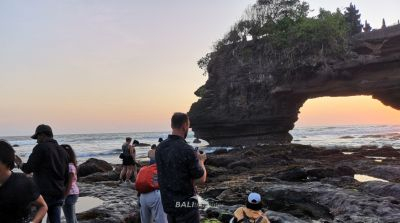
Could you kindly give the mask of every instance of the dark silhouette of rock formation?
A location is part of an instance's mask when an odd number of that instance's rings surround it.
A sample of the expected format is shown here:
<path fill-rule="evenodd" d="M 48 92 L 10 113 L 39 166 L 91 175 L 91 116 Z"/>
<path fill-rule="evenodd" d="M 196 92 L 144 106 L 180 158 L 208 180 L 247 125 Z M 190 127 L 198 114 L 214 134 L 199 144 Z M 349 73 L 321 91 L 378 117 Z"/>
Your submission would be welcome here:
<path fill-rule="evenodd" d="M 395 25 L 384 29 L 361 33 L 353 36 L 350 46 L 354 54 L 351 59 L 327 61 L 323 69 L 301 70 L 302 76 L 307 78 L 284 78 L 277 81 L 276 76 L 272 75 L 268 66 L 254 58 L 251 63 L 244 64 L 236 58 L 234 50 L 230 49 L 219 52 L 217 56 L 209 67 L 209 78 L 202 90 L 202 96 L 199 101 L 193 104 L 189 113 L 194 131 L 197 137 L 206 140 L 213 145 L 251 145 L 261 143 L 290 143 L 292 138 L 289 132 L 293 127 L 298 118 L 299 110 L 306 100 L 326 96 L 340 96 L 371 95 L 383 103 L 396 109 L 400 109 L 400 25 Z M 255 48 L 257 43 L 249 41 L 249 45 L 253 44 Z"/>

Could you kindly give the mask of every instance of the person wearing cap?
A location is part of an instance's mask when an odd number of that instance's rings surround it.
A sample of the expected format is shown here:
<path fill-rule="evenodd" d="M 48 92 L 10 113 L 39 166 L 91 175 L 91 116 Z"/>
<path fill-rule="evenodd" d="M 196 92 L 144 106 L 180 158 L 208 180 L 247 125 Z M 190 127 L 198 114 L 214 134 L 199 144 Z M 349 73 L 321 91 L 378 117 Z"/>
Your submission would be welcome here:
<path fill-rule="evenodd" d="M 260 194 L 256 193 L 250 193 L 247 199 L 246 203 L 246 207 L 241 207 L 237 209 L 234 213 L 234 216 L 230 223 L 238 223 L 242 222 L 244 223 L 248 222 L 255 223 L 270 223 L 270 222 L 267 217 L 262 211 L 263 205 Z"/>
<path fill-rule="evenodd" d="M 23 163 L 21 159 L 17 156 L 15 161 L 17 165 L 24 173 L 28 174 L 33 173 L 33 178 L 40 191 L 40 192 L 47 204 L 48 208 L 47 215 L 48 213 L 48 222 L 53 223 L 57 223 L 61 222 L 61 210 L 64 200 L 64 196 L 69 177 L 69 170 L 68 166 L 69 160 L 66 151 L 59 145 L 57 141 L 53 139 L 53 133 L 51 127 L 47 125 L 39 125 L 36 129 L 35 133 L 31 138 L 37 140 L 37 144 L 34 148 L 27 162 Z"/>

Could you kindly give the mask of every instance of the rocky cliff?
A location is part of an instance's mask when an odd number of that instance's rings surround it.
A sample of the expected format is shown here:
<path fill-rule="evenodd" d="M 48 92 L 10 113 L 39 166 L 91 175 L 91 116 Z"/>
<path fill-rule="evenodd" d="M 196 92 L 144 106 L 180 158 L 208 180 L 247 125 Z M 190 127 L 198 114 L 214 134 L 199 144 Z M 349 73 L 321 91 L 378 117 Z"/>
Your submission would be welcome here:
<path fill-rule="evenodd" d="M 205 85 L 197 93 L 201 98 L 193 104 L 189 112 L 193 130 L 198 137 L 206 140 L 213 145 L 248 145 L 262 143 L 290 143 L 292 138 L 289 132 L 293 127 L 298 118 L 299 110 L 306 100 L 324 96 L 338 96 L 371 95 L 385 104 L 400 110 L 400 25 L 355 35 L 350 42 L 351 56 L 345 59 L 325 59 L 322 64 L 313 64 L 309 61 L 297 69 L 292 71 L 293 76 L 280 75 L 273 60 L 264 56 L 258 48 L 265 47 L 256 40 L 244 43 L 227 45 L 217 51 L 208 65 L 209 78 Z"/>

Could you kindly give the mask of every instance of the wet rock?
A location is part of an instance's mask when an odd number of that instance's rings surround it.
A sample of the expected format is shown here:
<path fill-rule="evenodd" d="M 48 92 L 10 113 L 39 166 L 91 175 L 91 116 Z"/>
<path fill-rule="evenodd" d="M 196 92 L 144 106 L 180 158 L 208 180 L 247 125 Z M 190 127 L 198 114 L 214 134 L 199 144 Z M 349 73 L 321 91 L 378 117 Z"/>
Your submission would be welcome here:
<path fill-rule="evenodd" d="M 216 155 L 224 154 L 228 153 L 228 150 L 225 148 L 219 148 L 217 149 L 212 153 Z"/>
<path fill-rule="evenodd" d="M 369 181 L 371 182 L 366 182 L 361 184 L 360 189 L 361 190 L 368 193 L 377 195 L 382 196 L 389 196 L 393 197 L 397 199 L 398 203 L 400 203 L 400 184 L 398 183 L 383 182 L 375 181 Z"/>
<path fill-rule="evenodd" d="M 230 169 L 234 169 L 236 167 L 244 167 L 250 169 L 254 164 L 248 161 L 246 161 L 240 160 L 242 161 L 237 161 L 229 164 L 227 167 Z"/>
<path fill-rule="evenodd" d="M 214 177 L 224 174 L 229 170 L 223 167 L 218 167 L 207 165 L 206 168 L 207 172 L 207 176 L 210 177 Z"/>
<path fill-rule="evenodd" d="M 307 178 L 313 179 L 317 179 L 318 180 L 323 178 L 332 177 L 335 175 L 335 171 L 333 169 L 329 168 L 318 168 L 314 169 L 306 170 Z"/>
<path fill-rule="evenodd" d="M 210 208 L 206 210 L 206 217 L 209 218 L 217 218 L 215 219 L 219 218 L 220 214 L 218 210 L 214 208 Z"/>
<path fill-rule="evenodd" d="M 333 186 L 340 187 L 347 187 L 354 188 L 358 186 L 359 182 L 352 177 L 350 176 L 343 176 L 341 177 L 325 178 L 320 181 L 321 183 L 335 185 Z"/>
<path fill-rule="evenodd" d="M 136 191 L 131 188 L 114 186 L 107 186 L 103 184 L 98 183 L 94 184 L 82 183 L 78 183 L 81 192 L 82 192 L 80 196 L 89 196 L 98 198 L 102 200 L 103 204 L 99 206 L 84 212 L 77 214 L 78 220 L 83 223 L 104 222 L 122 222 L 133 213 L 136 213 L 138 209 L 137 206 L 137 200 Z"/>
<path fill-rule="evenodd" d="M 205 164 L 208 165 L 210 165 L 218 167 L 227 167 L 228 165 L 229 164 L 234 162 L 238 160 L 236 157 L 230 156 L 221 156 L 209 155 L 207 159 Z"/>
<path fill-rule="evenodd" d="M 378 219 L 378 222 L 395 222 L 400 220 L 400 206 L 391 202 L 395 199 L 376 197 L 364 194 L 360 192 L 353 190 L 337 188 L 333 186 L 316 182 L 309 182 L 311 183 L 283 184 L 266 185 L 261 189 L 265 190 L 262 196 L 268 199 L 281 205 L 286 204 L 280 208 L 286 211 L 284 212 L 291 213 L 296 216 L 298 210 L 302 211 L 303 216 L 308 214 L 311 219 L 331 219 L 335 221 L 345 221 L 347 217 L 351 223 L 356 219 L 362 222 L 370 222 L 371 219 Z M 271 207 L 272 210 L 277 210 L 275 209 Z"/>
<path fill-rule="evenodd" d="M 301 219 L 297 218 L 292 215 L 285 213 L 278 212 L 269 210 L 266 213 L 271 223 L 308 223 L 308 221 L 305 221 Z"/>
<path fill-rule="evenodd" d="M 280 172 L 276 173 L 275 176 L 280 179 L 286 181 L 303 181 L 307 179 L 307 173 L 303 168 L 297 167 L 293 167 L 295 168 L 290 169 Z"/>
<path fill-rule="evenodd" d="M 371 176 L 387 180 L 393 182 L 400 182 L 400 166 L 384 165 L 380 166 L 378 166 L 371 168 L 365 172 L 369 175 Z"/>
<path fill-rule="evenodd" d="M 198 144 L 202 142 L 197 138 L 193 140 L 193 143 Z"/>
<path fill-rule="evenodd" d="M 354 176 L 356 173 L 354 169 L 348 166 L 339 166 L 335 169 L 334 174 L 335 172 L 335 176 L 347 176 L 354 177 Z"/>
<path fill-rule="evenodd" d="M 361 147 L 361 149 L 354 154 L 358 155 L 367 156 L 386 157 L 400 157 L 400 152 L 392 147 L 390 146 L 384 146 L 380 148 L 374 147 Z"/>
<path fill-rule="evenodd" d="M 78 177 L 84 177 L 94 173 L 111 171 L 113 168 L 110 164 L 105 161 L 93 158 L 91 158 L 85 162 L 78 167 Z"/>
<path fill-rule="evenodd" d="M 79 181 L 84 182 L 92 182 L 109 181 L 118 181 L 119 179 L 119 173 L 118 173 L 115 171 L 110 171 L 106 172 L 98 172 L 84 177 L 80 177 L 79 180 Z"/>

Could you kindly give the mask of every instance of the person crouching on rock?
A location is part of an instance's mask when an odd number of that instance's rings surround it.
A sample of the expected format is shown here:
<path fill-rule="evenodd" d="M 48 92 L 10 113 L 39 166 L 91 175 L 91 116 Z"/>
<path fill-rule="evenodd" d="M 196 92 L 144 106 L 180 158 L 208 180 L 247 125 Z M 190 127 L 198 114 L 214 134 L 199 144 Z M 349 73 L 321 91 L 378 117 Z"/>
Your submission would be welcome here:
<path fill-rule="evenodd" d="M 270 223 L 270 222 L 267 217 L 262 211 L 263 205 L 260 194 L 256 193 L 250 193 L 246 202 L 246 207 L 241 207 L 237 209 L 234 213 L 233 219 L 229 222 L 234 223 L 266 223 Z"/>
<path fill-rule="evenodd" d="M 127 183 L 131 183 L 130 179 L 133 171 L 134 170 L 135 162 L 133 156 L 134 158 L 134 149 L 131 144 L 132 140 L 132 138 L 128 137 L 127 136 L 126 141 L 122 146 L 122 152 L 120 156 L 120 157 L 122 160 L 122 169 L 120 175 L 120 183 L 123 183 L 124 181 Z"/>
<path fill-rule="evenodd" d="M 11 145 L 7 141 L 0 140 L 0 222 L 5 223 L 22 223 L 29 222 L 29 217 L 32 203 L 39 208 L 31 222 L 37 223 L 41 222 L 47 211 L 47 206 L 43 198 L 40 194 L 39 190 L 31 179 L 21 173 L 13 173 L 12 170 L 14 168 L 15 156 L 15 152 Z"/>
<path fill-rule="evenodd" d="M 157 168 L 156 164 L 152 164 L 148 166 L 143 166 L 140 170 L 136 178 L 135 187 L 138 192 L 138 195 L 140 203 L 140 211 L 141 223 L 154 223 L 152 222 L 161 223 L 168 223 L 167 216 L 164 211 L 161 200 L 161 196 L 159 188 L 158 179 Z"/>
<path fill-rule="evenodd" d="M 77 163 L 76 156 L 74 151 L 70 145 L 62 144 L 64 145 L 60 145 L 65 149 L 69 157 L 69 177 L 67 187 L 65 193 L 65 201 L 63 206 L 63 210 L 65 218 L 67 223 L 78 223 L 75 211 L 75 205 L 78 199 L 79 195 L 79 189 L 77 185 Z"/>

